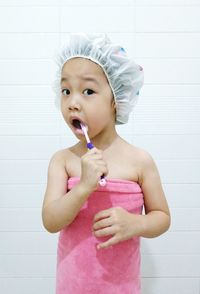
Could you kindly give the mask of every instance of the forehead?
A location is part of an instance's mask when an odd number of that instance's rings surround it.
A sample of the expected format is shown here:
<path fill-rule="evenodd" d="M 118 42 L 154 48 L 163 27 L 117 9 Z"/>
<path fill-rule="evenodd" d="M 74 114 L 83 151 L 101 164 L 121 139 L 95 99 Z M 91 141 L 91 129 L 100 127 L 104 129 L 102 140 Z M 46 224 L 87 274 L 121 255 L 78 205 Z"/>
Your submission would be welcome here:
<path fill-rule="evenodd" d="M 99 78 L 106 79 L 106 77 L 104 73 L 102 68 L 99 65 L 92 61 L 85 58 L 76 57 L 71 59 L 65 63 L 62 69 L 62 73 L 61 71 L 62 76 L 69 75 L 81 76 L 88 75 L 95 76 Z"/>

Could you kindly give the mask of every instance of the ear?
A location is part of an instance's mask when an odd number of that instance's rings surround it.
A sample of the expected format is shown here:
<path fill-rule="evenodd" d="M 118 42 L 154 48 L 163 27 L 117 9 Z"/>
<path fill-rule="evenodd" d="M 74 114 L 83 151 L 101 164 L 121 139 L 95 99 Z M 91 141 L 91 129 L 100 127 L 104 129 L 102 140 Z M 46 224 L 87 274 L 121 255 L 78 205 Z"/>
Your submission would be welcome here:
<path fill-rule="evenodd" d="M 115 109 L 116 109 L 116 103 L 113 97 L 112 104 L 112 108 Z"/>

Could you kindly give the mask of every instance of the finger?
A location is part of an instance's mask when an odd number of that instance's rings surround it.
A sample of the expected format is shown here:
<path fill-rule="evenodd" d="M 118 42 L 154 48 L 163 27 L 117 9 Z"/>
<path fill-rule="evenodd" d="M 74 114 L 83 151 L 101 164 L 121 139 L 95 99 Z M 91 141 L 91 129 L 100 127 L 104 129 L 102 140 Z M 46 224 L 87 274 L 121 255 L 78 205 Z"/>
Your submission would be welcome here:
<path fill-rule="evenodd" d="M 98 244 L 97 249 L 102 249 L 110 247 L 118 243 L 119 243 L 119 241 L 117 237 L 115 236 L 112 237 L 108 240 L 102 243 Z"/>
<path fill-rule="evenodd" d="M 107 218 L 100 220 L 94 223 L 93 228 L 94 231 L 104 228 L 109 227 L 112 225 L 112 222 L 110 218 Z"/>
<path fill-rule="evenodd" d="M 102 154 L 102 151 L 100 150 L 95 147 L 93 148 L 88 150 L 87 154 Z"/>
<path fill-rule="evenodd" d="M 108 208 L 110 209 L 103 210 L 99 212 L 94 216 L 94 220 L 92 221 L 96 222 L 101 219 L 109 217 L 111 214 L 111 209 L 113 208 Z"/>
<path fill-rule="evenodd" d="M 94 234 L 96 237 L 104 237 L 112 235 L 116 234 L 115 233 L 115 229 L 111 226 L 109 227 L 108 227 L 95 231 Z"/>
<path fill-rule="evenodd" d="M 99 160 L 103 161 L 103 158 L 101 154 L 97 154 L 95 153 L 93 154 L 87 154 L 87 156 L 85 156 L 86 159 L 91 160 Z"/>
<path fill-rule="evenodd" d="M 104 177 L 108 175 L 108 170 L 106 166 L 102 165 L 103 166 L 99 166 L 99 176 L 102 176 L 103 174 Z"/>
<path fill-rule="evenodd" d="M 97 160 L 96 158 L 94 164 L 95 164 L 102 168 L 107 168 L 107 164 L 101 159 L 97 158 Z"/>

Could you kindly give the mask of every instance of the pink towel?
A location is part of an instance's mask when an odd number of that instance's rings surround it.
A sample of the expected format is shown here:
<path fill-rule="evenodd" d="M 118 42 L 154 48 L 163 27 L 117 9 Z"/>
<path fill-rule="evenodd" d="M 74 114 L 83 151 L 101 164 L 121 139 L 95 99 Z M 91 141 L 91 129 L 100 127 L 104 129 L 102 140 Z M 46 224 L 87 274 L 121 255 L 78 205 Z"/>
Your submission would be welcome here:
<path fill-rule="evenodd" d="M 135 182 L 125 180 L 113 179 L 108 179 L 106 187 L 100 187 L 94 192 L 90 196 L 73 222 L 67 227 L 60 232 L 58 247 L 57 272 L 56 294 L 61 294 L 126 294 L 140 294 L 140 237 L 135 237 L 126 241 L 114 245 L 110 248 L 97 250 L 96 247 L 98 243 L 108 239 L 108 237 L 100 238 L 96 238 L 92 232 L 93 219 L 96 213 L 109 208 L 119 206 L 135 214 L 141 214 L 143 205 L 143 195 L 140 186 Z M 68 180 L 68 191 L 79 182 L 79 178 L 73 177 Z"/>

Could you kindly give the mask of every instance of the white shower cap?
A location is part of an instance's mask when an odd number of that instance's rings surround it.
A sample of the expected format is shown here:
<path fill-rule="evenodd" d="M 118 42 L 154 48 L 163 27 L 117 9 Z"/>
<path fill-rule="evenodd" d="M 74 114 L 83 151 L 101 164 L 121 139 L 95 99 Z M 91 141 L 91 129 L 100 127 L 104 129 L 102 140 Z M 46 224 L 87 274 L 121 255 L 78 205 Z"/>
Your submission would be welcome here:
<path fill-rule="evenodd" d="M 128 122 L 129 115 L 138 100 L 139 91 L 143 84 L 144 77 L 143 72 L 143 68 L 128 57 L 124 49 L 119 45 L 112 43 L 106 34 L 93 34 L 77 33 L 72 35 L 71 33 L 68 44 L 64 46 L 57 58 L 58 66 L 57 77 L 54 88 L 57 94 L 56 103 L 58 106 L 60 103 L 61 89 L 60 85 L 62 66 L 69 60 L 76 57 L 80 57 L 88 59 L 99 65 L 103 70 L 113 93 L 114 98 L 116 105 L 116 124 L 123 124 Z"/>

